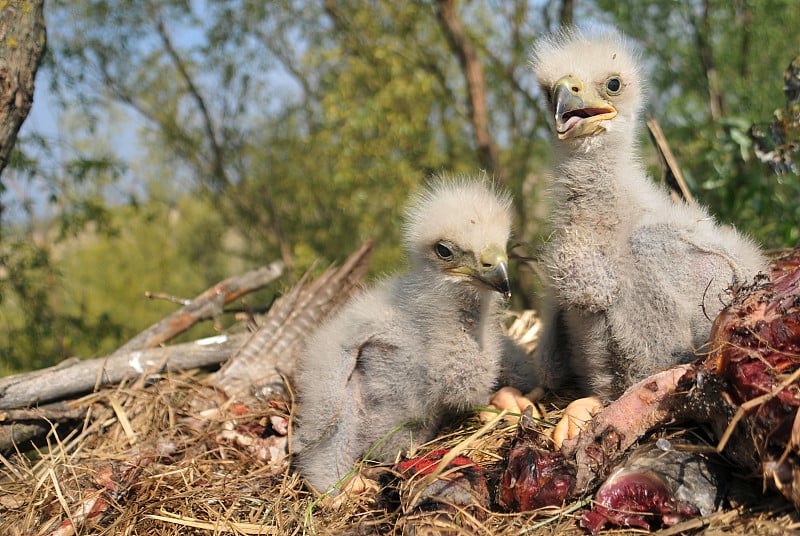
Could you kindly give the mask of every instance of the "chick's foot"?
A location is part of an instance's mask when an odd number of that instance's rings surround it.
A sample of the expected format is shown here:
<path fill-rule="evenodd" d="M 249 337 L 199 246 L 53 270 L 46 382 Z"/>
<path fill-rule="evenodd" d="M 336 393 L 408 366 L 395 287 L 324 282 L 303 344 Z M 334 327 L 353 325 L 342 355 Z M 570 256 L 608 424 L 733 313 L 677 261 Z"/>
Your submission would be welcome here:
<path fill-rule="evenodd" d="M 336 510 L 351 502 L 373 502 L 374 498 L 380 490 L 380 486 L 378 482 L 357 473 L 348 480 L 338 489 L 338 493 L 335 495 L 330 494 L 323 497 L 319 503 L 326 509 Z"/>
<path fill-rule="evenodd" d="M 556 450 L 561 449 L 562 444 L 565 440 L 572 439 L 578 436 L 582 431 L 586 429 L 593 416 L 600 412 L 603 406 L 599 398 L 595 397 L 587 397 L 575 400 L 568 405 L 562 418 L 556 426 L 553 431 L 552 439 Z"/>
<path fill-rule="evenodd" d="M 538 390 L 533 390 L 529 395 L 525 395 L 518 389 L 506 385 L 493 394 L 490 398 L 488 407 L 500 411 L 505 410 L 514 415 L 507 416 L 506 420 L 510 422 L 517 422 L 519 417 L 527 407 L 532 406 L 532 417 L 539 419 L 544 417 L 542 413 L 533 402 L 540 397 Z M 491 420 L 496 416 L 496 412 L 490 411 L 484 411 L 480 413 L 480 418 L 482 422 L 487 422 Z"/>

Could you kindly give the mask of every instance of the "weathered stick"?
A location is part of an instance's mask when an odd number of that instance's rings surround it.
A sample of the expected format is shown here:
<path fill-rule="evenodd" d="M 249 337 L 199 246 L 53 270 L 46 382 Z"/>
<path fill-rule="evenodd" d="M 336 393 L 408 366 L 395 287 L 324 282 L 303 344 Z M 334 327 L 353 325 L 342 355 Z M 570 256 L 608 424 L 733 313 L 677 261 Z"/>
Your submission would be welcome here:
<path fill-rule="evenodd" d="M 155 348 L 202 320 L 220 315 L 225 305 L 246 294 L 264 287 L 283 273 L 283 263 L 275 262 L 267 266 L 225 280 L 206 290 L 181 309 L 143 331 L 107 357 L 88 361 L 70 360 L 47 369 L 0 379 L 0 409 L 21 409 L 44 404 L 50 401 L 82 395 L 104 385 L 121 381 L 128 377 L 136 377 L 148 370 L 160 368 L 179 370 L 209 366 L 228 359 L 245 339 L 246 335 L 210 339 L 164 349 Z M 10 452 L 18 445 L 49 433 L 53 423 L 68 420 L 65 414 L 56 419 L 41 407 L 23 415 L 8 412 L 0 421 L 0 452 Z"/>
<path fill-rule="evenodd" d="M 247 338 L 248 334 L 238 334 L 233 336 L 218 336 L 189 343 L 132 352 L 84 361 L 71 359 L 67 363 L 33 372 L 0 379 L 0 453 L 13 452 L 17 447 L 49 433 L 55 422 L 77 422 L 85 416 L 86 407 L 76 408 L 75 412 L 58 412 L 56 404 L 46 404 L 47 401 L 80 396 L 104 385 L 118 383 L 128 378 L 137 378 L 147 371 L 180 370 L 205 367 L 217 364 L 229 358 Z"/>
<path fill-rule="evenodd" d="M 0 410 L 27 408 L 55 400 L 59 400 L 84 394 L 104 385 L 118 383 L 129 378 L 136 378 L 148 371 L 181 370 L 206 367 L 219 363 L 229 358 L 247 338 L 246 333 L 230 336 L 224 335 L 166 347 L 130 351 L 125 353 L 115 352 L 112 356 L 87 360 L 77 360 L 41 370 L 0 379 Z"/>
<path fill-rule="evenodd" d="M 664 180 L 667 184 L 672 192 L 676 193 L 688 203 L 694 203 L 694 199 L 685 182 L 677 162 L 670 148 L 657 120 L 651 116 L 647 116 L 646 123 L 660 159 L 664 173 Z"/>
<path fill-rule="evenodd" d="M 46 420 L 52 422 L 61 422 L 70 421 L 82 418 L 85 414 L 85 409 L 65 401 L 61 401 L 32 408 L 0 410 L 0 422 L 14 421 L 15 422 L 25 421 Z"/>
<path fill-rule="evenodd" d="M 230 278 L 216 284 L 199 295 L 184 307 L 143 331 L 115 351 L 112 356 L 128 353 L 132 351 L 155 347 L 163 344 L 188 329 L 199 321 L 216 317 L 222 314 L 224 306 L 246 294 L 262 288 L 275 280 L 283 274 L 284 266 L 281 261 L 276 261 L 267 266 Z"/>
<path fill-rule="evenodd" d="M 88 410 L 87 406 L 75 406 L 65 402 L 58 402 L 44 406 L 27 409 L 0 410 L 0 452 L 5 453 L 13 452 L 15 445 L 19 445 L 34 438 L 45 436 L 57 423 L 71 423 L 76 422 L 84 418 Z"/>

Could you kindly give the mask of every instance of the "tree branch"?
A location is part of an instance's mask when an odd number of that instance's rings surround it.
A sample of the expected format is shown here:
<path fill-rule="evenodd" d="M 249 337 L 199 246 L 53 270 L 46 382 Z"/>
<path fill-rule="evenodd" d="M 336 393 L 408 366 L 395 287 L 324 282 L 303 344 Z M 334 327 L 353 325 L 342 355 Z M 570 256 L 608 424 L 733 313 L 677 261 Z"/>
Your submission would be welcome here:
<path fill-rule="evenodd" d="M 72 359 L 50 368 L 0 379 L 0 452 L 13 451 L 17 445 L 48 433 L 54 422 L 73 422 L 82 417 L 85 411 L 69 404 L 50 403 L 92 392 L 103 386 L 141 377 L 149 372 L 153 373 L 209 367 L 228 360 L 226 365 L 207 379 L 208 383 L 225 390 L 228 395 L 242 399 L 259 391 L 264 392 L 294 372 L 295 359 L 305 337 L 337 307 L 346 302 L 360 284 L 369 264 L 374 244 L 370 241 L 360 247 L 340 268 L 330 268 L 321 276 L 310 282 L 307 275 L 284 296 L 272 305 L 262 326 L 253 334 L 224 335 L 171 346 L 142 349 L 144 344 L 151 344 L 163 337 L 149 329 L 109 356 L 90 360 Z M 223 282 L 206 291 L 195 300 L 201 304 L 230 301 L 250 290 L 245 281 L 263 281 L 262 277 L 270 270 L 266 267 Z M 173 315 L 155 325 L 166 326 L 182 322 L 169 322 Z M 107 408 L 99 408 L 94 417 L 108 414 Z M 180 317 L 190 314 L 184 308 L 176 314 Z"/>
<path fill-rule="evenodd" d="M 225 169 L 223 152 L 216 136 L 214 125 L 204 99 L 175 48 L 164 26 L 163 20 L 159 17 L 156 22 L 157 31 L 166 51 L 179 73 L 198 108 L 203 119 L 203 127 L 208 138 L 213 156 L 212 162 L 213 174 L 210 181 L 220 192 L 229 182 Z"/>
<path fill-rule="evenodd" d="M 465 33 L 456 9 L 455 0 L 437 0 L 437 18 L 454 53 L 458 58 L 463 70 L 467 85 L 469 96 L 469 106 L 479 160 L 484 168 L 502 182 L 503 175 L 496 145 L 490 131 L 485 81 L 482 67 L 478 59 L 475 48 L 469 40 Z"/>
<path fill-rule="evenodd" d="M 164 139 L 169 139 L 175 153 L 186 158 L 191 166 L 197 170 L 198 174 L 202 174 L 204 169 L 208 164 L 208 160 L 205 155 L 198 151 L 196 144 L 183 128 L 174 121 L 165 121 L 161 119 L 151 110 L 111 76 L 106 65 L 102 62 L 97 65 L 104 85 L 112 94 L 124 104 L 128 106 L 145 120 L 153 125 L 162 132 Z"/>
<path fill-rule="evenodd" d="M 663 179 L 673 193 L 676 194 L 689 203 L 693 203 L 694 199 L 683 178 L 682 173 L 657 120 L 649 115 L 646 122 L 650 134 L 658 153 L 662 165 L 663 175 Z"/>
<path fill-rule="evenodd" d="M 502 60 L 496 55 L 486 48 L 482 47 L 481 50 L 490 60 L 498 65 L 503 66 L 503 70 L 506 74 L 506 78 L 514 92 L 520 95 L 529 106 L 535 109 L 539 109 L 542 105 L 540 101 L 526 89 L 515 75 L 514 68 L 520 62 L 514 62 L 515 65 L 510 65 L 504 66 Z"/>
<path fill-rule="evenodd" d="M 222 281 L 211 287 L 196 297 L 187 305 L 140 333 L 115 351 L 112 355 L 123 354 L 136 350 L 151 348 L 161 345 L 187 330 L 199 321 L 220 316 L 223 312 L 224 306 L 244 295 L 264 287 L 282 275 L 284 267 L 282 262 L 276 261 L 269 265 Z"/>
<path fill-rule="evenodd" d="M 696 17 L 691 17 L 692 23 L 694 27 L 695 37 L 700 61 L 705 75 L 709 99 L 709 106 L 712 120 L 716 123 L 725 115 L 725 109 L 723 96 L 720 90 L 720 84 L 718 75 L 715 64 L 713 51 L 709 37 L 711 33 L 710 6 L 709 0 L 703 1 L 703 12 L 699 22 Z"/>
<path fill-rule="evenodd" d="M 88 392 L 97 387 L 110 383 L 116 383 L 130 376 L 137 376 L 154 367 L 180 370 L 210 366 L 228 358 L 246 339 L 246 335 L 216 337 L 190 343 L 161 348 L 157 347 L 187 329 L 199 320 L 221 314 L 224 305 L 277 279 L 284 269 L 279 261 L 270 265 L 220 282 L 199 295 L 187 305 L 161 321 L 151 326 L 107 357 L 89 360 L 70 360 L 50 368 L 0 379 L 0 409 L 23 408 Z"/>
<path fill-rule="evenodd" d="M 139 377 L 148 371 L 182 370 L 212 366 L 229 358 L 249 336 L 245 334 L 225 335 L 171 346 L 124 352 L 116 352 L 110 356 L 88 360 L 71 360 L 53 367 L 0 379 L 0 410 L 28 408 L 40 404 L 84 394 L 105 385 L 118 383 L 126 379 Z"/>
<path fill-rule="evenodd" d="M 572 24 L 574 19 L 574 4 L 573 0 L 563 0 L 562 3 L 559 14 L 559 21 L 562 26 L 567 26 Z"/>

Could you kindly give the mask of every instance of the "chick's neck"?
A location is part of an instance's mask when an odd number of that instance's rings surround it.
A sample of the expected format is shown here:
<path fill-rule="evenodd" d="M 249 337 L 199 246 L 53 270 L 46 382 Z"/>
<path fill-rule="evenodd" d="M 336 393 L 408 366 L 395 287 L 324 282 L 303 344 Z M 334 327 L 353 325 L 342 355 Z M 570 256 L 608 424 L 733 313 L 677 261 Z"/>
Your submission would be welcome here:
<path fill-rule="evenodd" d="M 556 161 L 552 185 L 552 223 L 554 228 L 585 227 L 595 232 L 612 231 L 618 230 L 626 215 L 637 209 L 638 204 L 627 181 L 641 171 L 638 159 L 630 157 L 635 151 L 634 144 L 625 137 L 611 136 L 609 132 L 595 136 L 576 140 L 556 141 L 555 151 Z"/>
<path fill-rule="evenodd" d="M 432 267 L 417 267 L 413 273 L 402 279 L 401 292 L 404 297 L 401 301 L 408 308 L 411 315 L 419 319 L 434 318 L 441 322 L 443 316 L 449 316 L 454 327 L 468 334 L 478 342 L 479 346 L 483 348 L 487 339 L 487 334 L 496 320 L 500 295 L 492 290 L 480 288 L 465 281 L 454 281 L 443 278 L 441 272 Z"/>

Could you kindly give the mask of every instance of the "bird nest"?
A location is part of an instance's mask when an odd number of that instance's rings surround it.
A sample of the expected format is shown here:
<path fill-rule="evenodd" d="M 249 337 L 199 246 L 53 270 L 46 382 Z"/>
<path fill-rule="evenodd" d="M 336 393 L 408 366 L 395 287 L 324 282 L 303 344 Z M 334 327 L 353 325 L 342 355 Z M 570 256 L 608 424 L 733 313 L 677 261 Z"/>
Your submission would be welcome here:
<path fill-rule="evenodd" d="M 148 384 L 123 385 L 105 389 L 79 401 L 92 409 L 83 427 L 67 432 L 54 427 L 43 447 L 34 454 L 2 457 L 0 533 L 12 535 L 129 534 L 155 535 L 218 534 L 395 534 L 468 533 L 494 535 L 584 534 L 576 523 L 590 498 L 556 507 L 521 513 L 505 513 L 490 504 L 480 514 L 443 516 L 435 511 L 415 510 L 409 490 L 415 483 L 411 480 L 391 480 L 386 486 L 334 508 L 323 506 L 292 470 L 284 453 L 286 438 L 282 423 L 290 422 L 291 403 L 272 401 L 256 408 L 230 403 L 220 391 L 206 386 L 201 373 L 180 373 L 151 378 Z M 469 418 L 425 445 L 420 445 L 415 455 L 441 449 L 458 449 L 485 470 L 490 490 L 496 483 L 517 426 L 502 421 L 487 429 L 475 418 Z M 785 503 L 766 501 L 761 510 L 726 510 L 703 520 L 689 521 L 684 530 L 701 530 L 703 534 L 785 533 L 795 521 Z M 680 534 L 675 526 L 661 534 Z M 387 470 L 378 466 L 368 467 L 373 471 Z M 560 416 L 556 409 L 547 418 Z"/>
<path fill-rule="evenodd" d="M 448 477 L 441 473 L 399 474 L 400 464 L 382 465 L 365 461 L 360 470 L 381 484 L 334 506 L 312 493 L 292 469 L 286 446 L 292 431 L 293 398 L 290 382 L 284 379 L 283 389 L 261 389 L 256 396 L 234 396 L 220 385 L 231 388 L 238 383 L 220 381 L 220 373 L 203 368 L 172 370 L 164 366 L 93 390 L 90 394 L 70 401 L 70 408 L 82 410 L 80 422 L 52 420 L 47 434 L 28 452 L 15 451 L 0 457 L 0 534 L 24 535 L 121 534 L 137 535 L 238 534 L 463 534 L 505 535 L 586 534 L 577 522 L 591 503 L 591 496 L 572 499 L 559 506 L 511 514 L 496 504 L 496 490 L 509 452 L 517 434 L 517 424 L 499 416 L 487 423 L 479 420 L 477 412 L 453 421 L 431 442 L 418 446 L 409 456 L 426 456 L 446 451 L 481 472 L 489 501 L 443 509 L 420 499 L 420 485 Z M 797 529 L 795 510 L 774 494 L 746 507 L 734 505 L 701 519 L 689 519 L 658 534 L 785 534 Z M 524 313 L 511 322 L 508 333 L 530 348 L 534 345 L 539 323 L 533 313 Z M 535 432 L 545 438 L 568 400 L 550 397 L 543 402 L 544 419 L 535 422 Z M 307 308 L 301 294 L 291 303 Z M 641 534 L 643 530 L 617 531 L 613 534 Z M 278 323 L 273 316 L 263 323 Z"/>

